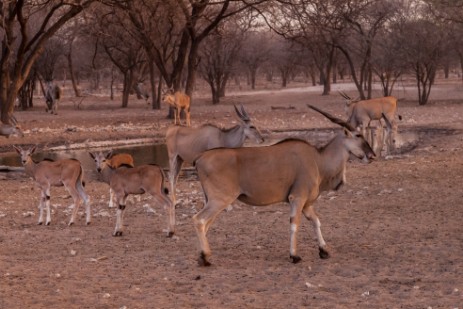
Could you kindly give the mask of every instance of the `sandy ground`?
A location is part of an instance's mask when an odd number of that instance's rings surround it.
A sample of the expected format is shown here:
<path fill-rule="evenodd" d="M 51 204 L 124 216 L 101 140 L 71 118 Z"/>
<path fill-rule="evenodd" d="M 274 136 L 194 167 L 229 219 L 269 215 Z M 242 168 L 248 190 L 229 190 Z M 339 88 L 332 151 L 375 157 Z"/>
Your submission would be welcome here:
<path fill-rule="evenodd" d="M 93 179 L 87 181 L 86 190 L 92 200 L 92 224 L 86 227 L 83 212 L 74 226 L 68 228 L 71 201 L 63 188 L 52 189 L 52 225 L 37 226 L 39 192 L 32 180 L 20 173 L 1 173 L 0 230 L 0 308 L 306 308 L 463 308 L 463 191 L 461 187 L 463 175 L 463 85 L 440 82 L 433 88 L 432 101 L 427 106 L 417 107 L 414 90 L 401 88 L 399 113 L 404 117 L 399 127 L 403 145 L 396 154 L 367 165 L 354 161 L 348 163 L 347 184 L 337 192 L 325 192 L 316 203 L 324 235 L 333 256 L 326 260 L 319 259 L 316 240 L 310 222 L 303 221 L 298 239 L 299 253 L 303 260 L 298 264 L 291 264 L 289 257 L 289 217 L 287 204 L 255 207 L 236 202 L 232 210 L 221 213 L 207 235 L 212 249 L 211 268 L 197 266 L 198 246 L 191 218 L 202 205 L 202 191 L 195 175 L 182 176 L 177 191 L 181 203 L 177 208 L 177 234 L 168 239 L 164 232 L 167 226 L 166 210 L 157 207 L 146 194 L 130 200 L 125 219 L 125 231 L 122 237 L 111 237 L 115 222 L 115 210 L 107 208 L 108 186 Z M 24 138 L 0 138 L 1 155 L 12 153 L 12 144 L 27 146 L 37 143 L 45 152 L 57 146 L 89 145 L 93 142 L 109 140 L 114 144 L 136 139 L 163 142 L 165 129 L 170 125 L 165 109 L 153 111 L 140 101 L 132 100 L 128 109 L 121 109 L 118 102 L 111 102 L 104 98 L 86 98 L 78 110 L 71 100 L 64 100 L 58 116 L 47 115 L 40 100 L 32 110 L 16 113 L 26 133 Z M 211 106 L 206 98 L 196 99 L 192 108 L 192 124 L 196 126 L 208 122 L 230 128 L 235 121 L 232 105 L 242 103 L 270 143 L 288 136 L 297 136 L 321 145 L 340 130 L 304 105 L 309 102 L 344 118 L 343 102 L 335 90 L 347 85 L 334 85 L 333 96 L 319 96 L 320 88 L 308 88 L 289 91 L 268 91 L 229 95 L 220 106 Z"/>

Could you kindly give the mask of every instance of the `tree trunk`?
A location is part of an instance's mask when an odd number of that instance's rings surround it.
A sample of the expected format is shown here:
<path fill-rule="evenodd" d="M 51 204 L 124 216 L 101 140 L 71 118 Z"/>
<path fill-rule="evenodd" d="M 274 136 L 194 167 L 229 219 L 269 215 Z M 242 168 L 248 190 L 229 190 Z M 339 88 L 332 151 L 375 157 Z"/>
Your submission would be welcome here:
<path fill-rule="evenodd" d="M 323 91 L 322 95 L 329 95 L 331 91 L 331 79 L 330 74 L 331 74 L 335 48 L 334 47 L 331 47 L 331 48 L 327 64 L 326 63 L 325 74 L 325 79 L 323 85 Z"/>
<path fill-rule="evenodd" d="M 132 70 L 129 69 L 128 71 L 124 72 L 124 81 L 122 99 L 122 103 L 121 107 L 124 108 L 128 107 L 128 105 L 129 97 L 132 86 L 133 73 Z"/>
<path fill-rule="evenodd" d="M 150 78 L 151 98 L 152 99 L 151 101 L 152 109 L 156 110 L 160 110 L 160 101 L 158 100 L 158 96 L 156 90 L 155 70 L 154 62 L 152 61 L 150 61 L 149 66 Z"/>
<path fill-rule="evenodd" d="M 80 97 L 81 95 L 80 91 L 77 84 L 74 71 L 72 59 L 72 53 L 73 47 L 72 49 L 73 40 L 71 40 L 70 45 L 69 51 L 67 55 L 67 57 L 68 67 L 72 84 L 74 91 L 76 97 Z"/>

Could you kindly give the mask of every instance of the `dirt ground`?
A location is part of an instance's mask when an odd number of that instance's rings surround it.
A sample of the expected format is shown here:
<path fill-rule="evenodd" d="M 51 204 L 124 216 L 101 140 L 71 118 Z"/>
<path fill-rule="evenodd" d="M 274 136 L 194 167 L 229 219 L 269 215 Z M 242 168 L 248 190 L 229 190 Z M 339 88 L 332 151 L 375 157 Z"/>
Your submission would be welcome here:
<path fill-rule="evenodd" d="M 418 107 L 414 88 L 403 87 L 398 91 L 399 102 L 401 146 L 395 154 L 366 165 L 354 160 L 348 164 L 347 184 L 338 191 L 323 193 L 316 205 L 322 224 L 322 231 L 331 251 L 331 259 L 319 259 L 316 240 L 310 222 L 303 221 L 298 239 L 299 254 L 303 260 L 298 264 L 291 264 L 289 257 L 289 217 L 287 204 L 255 207 L 235 202 L 231 210 L 221 213 L 207 235 L 212 249 L 211 268 L 197 266 L 198 246 L 191 218 L 202 205 L 202 192 L 195 175 L 182 176 L 176 192 L 182 203 L 177 207 L 177 229 L 174 238 L 166 238 L 167 212 L 153 204 L 148 195 L 130 200 L 126 214 L 124 236 L 111 237 L 115 222 L 115 210 L 107 208 L 108 186 L 93 179 L 87 180 L 86 189 L 92 200 L 92 224 L 86 227 L 83 212 L 74 226 L 68 228 L 71 201 L 63 188 L 53 188 L 51 200 L 53 212 L 51 226 L 37 226 L 39 193 L 32 180 L 20 172 L 0 173 L 0 309 L 23 308 L 354 308 L 463 308 L 463 192 L 461 185 L 463 178 L 463 86 L 460 81 L 448 82 L 439 81 L 432 91 L 429 105 Z M 25 138 L 0 138 L 0 150 L 3 156 L 12 152 L 12 144 L 27 146 L 37 143 L 44 152 L 61 145 L 70 148 L 76 145 L 88 146 L 97 141 L 109 141 L 115 145 L 135 139 L 147 142 L 163 142 L 165 130 L 172 122 L 166 118 L 166 107 L 154 112 L 144 102 L 133 99 L 125 109 L 103 97 L 88 97 L 78 106 L 69 98 L 63 99 L 58 116 L 46 114 L 40 99 L 33 109 L 15 114 L 25 130 Z M 193 127 L 208 122 L 229 128 L 235 121 L 232 104 L 243 104 L 270 144 L 285 137 L 296 136 L 321 145 L 340 130 L 320 115 L 308 109 L 304 104 L 311 103 L 344 118 L 343 101 L 335 90 L 344 89 L 354 95 L 352 85 L 336 84 L 331 96 L 321 96 L 319 87 L 229 94 L 219 106 L 212 106 L 206 97 L 196 96 L 191 115 Z"/>

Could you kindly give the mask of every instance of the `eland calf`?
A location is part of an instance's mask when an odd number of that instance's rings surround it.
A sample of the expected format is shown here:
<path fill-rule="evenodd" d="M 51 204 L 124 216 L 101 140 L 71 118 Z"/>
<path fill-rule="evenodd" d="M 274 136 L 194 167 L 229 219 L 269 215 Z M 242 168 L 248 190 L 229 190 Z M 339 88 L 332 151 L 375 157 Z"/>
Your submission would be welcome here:
<path fill-rule="evenodd" d="M 129 167 L 134 167 L 134 162 L 133 158 L 130 154 L 126 153 L 119 153 L 115 154 L 111 154 L 111 157 L 106 160 L 108 164 L 111 168 L 116 169 L 122 166 Z M 108 207 L 110 208 L 114 208 L 114 203 L 116 199 L 114 192 L 110 186 L 110 194 Z"/>
<path fill-rule="evenodd" d="M 175 229 L 175 209 L 171 201 L 167 195 L 168 190 L 164 186 L 164 174 L 161 168 L 156 165 L 143 165 L 135 167 L 131 167 L 126 165 L 118 168 L 114 168 L 110 165 L 110 161 L 112 150 L 105 154 L 101 152 L 95 153 L 90 153 L 96 164 L 97 171 L 102 175 L 104 181 L 109 184 L 115 195 L 118 205 L 116 224 L 113 236 L 122 236 L 123 230 L 123 216 L 125 211 L 127 198 L 129 194 L 133 194 L 137 195 L 147 193 L 151 194 L 158 203 L 168 209 L 169 215 L 169 224 L 167 233 L 169 237 L 173 236 Z"/>
<path fill-rule="evenodd" d="M 32 155 L 36 150 L 36 146 L 26 150 L 16 146 L 12 146 L 21 157 L 21 161 L 25 169 L 26 174 L 33 177 L 41 191 L 41 197 L 39 207 L 39 225 L 43 224 L 43 209 L 46 208 L 47 213 L 45 225 L 49 225 L 51 221 L 50 206 L 50 186 L 64 186 L 73 199 L 74 205 L 69 225 L 73 224 L 81 202 L 83 200 L 86 207 L 86 224 L 91 224 L 90 201 L 88 195 L 84 192 L 83 177 L 83 169 L 80 162 L 75 159 L 64 159 L 53 161 L 46 159 L 39 162 L 33 162 Z"/>
<path fill-rule="evenodd" d="M 229 205 L 237 199 L 247 204 L 258 206 L 263 206 L 286 201 L 290 206 L 290 257 L 293 263 L 298 263 L 301 259 L 297 254 L 297 246 L 296 239 L 302 215 L 312 221 L 318 240 L 320 258 L 329 258 L 329 253 L 320 229 L 320 222 L 313 205 L 321 192 L 328 190 L 336 190 L 346 182 L 346 164 L 351 154 L 367 162 L 375 157 L 374 152 L 361 134 L 348 124 L 312 106 L 308 106 L 345 128 L 342 133 L 333 138 L 329 143 L 319 149 L 302 140 L 288 139 L 271 146 L 228 149 L 224 148 L 210 150 L 205 152 L 194 162 L 204 193 L 206 202 L 204 208 L 193 217 L 194 225 L 199 240 L 200 250 L 199 264 L 203 266 L 209 266 L 210 248 L 206 235 L 217 215 Z"/>
<path fill-rule="evenodd" d="M 258 143 L 262 143 L 264 140 L 259 130 L 253 124 L 248 114 L 242 105 L 239 109 L 234 106 L 239 122 L 236 126 L 226 129 L 221 129 L 213 125 L 206 125 L 196 128 L 189 128 L 176 126 L 172 126 L 167 129 L 166 136 L 166 142 L 169 160 L 169 179 L 171 192 L 174 205 L 176 204 L 175 188 L 179 173 L 184 162 L 191 164 L 200 154 L 209 149 L 222 147 L 231 148 L 241 147 L 247 138 L 254 139 Z"/>

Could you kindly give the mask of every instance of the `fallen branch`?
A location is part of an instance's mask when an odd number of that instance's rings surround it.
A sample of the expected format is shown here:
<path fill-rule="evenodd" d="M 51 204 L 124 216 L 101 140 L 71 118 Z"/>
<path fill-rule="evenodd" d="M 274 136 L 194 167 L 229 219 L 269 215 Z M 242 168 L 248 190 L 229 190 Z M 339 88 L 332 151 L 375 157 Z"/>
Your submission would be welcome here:
<path fill-rule="evenodd" d="M 284 107 L 286 106 L 271 106 L 271 109 L 274 110 L 290 110 L 295 109 L 295 107 L 290 105 L 291 106 Z"/>

